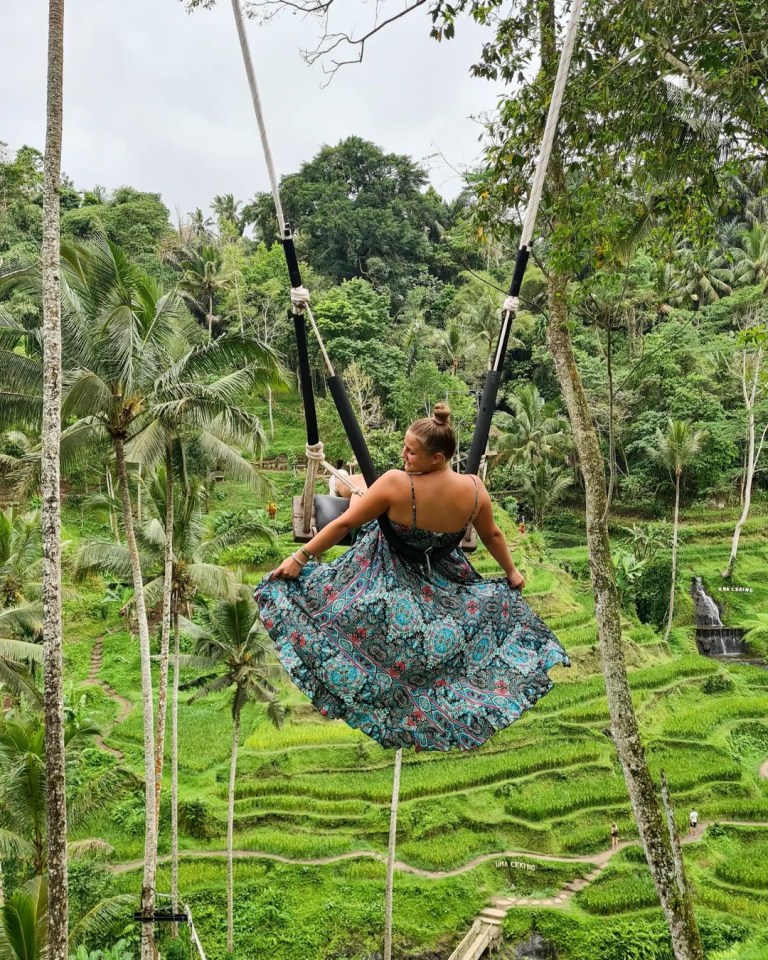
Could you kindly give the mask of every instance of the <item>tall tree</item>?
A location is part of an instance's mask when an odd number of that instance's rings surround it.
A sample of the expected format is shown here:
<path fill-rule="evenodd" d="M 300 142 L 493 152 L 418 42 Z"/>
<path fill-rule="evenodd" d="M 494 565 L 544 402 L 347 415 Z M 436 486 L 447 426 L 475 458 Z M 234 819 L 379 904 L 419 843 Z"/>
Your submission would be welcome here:
<path fill-rule="evenodd" d="M 155 811 L 156 799 L 154 771 L 154 702 L 152 684 L 149 628 L 125 447 L 146 411 L 157 382 L 170 364 L 178 326 L 175 298 L 164 293 L 130 264 L 120 249 L 103 240 L 70 251 L 66 290 L 66 316 L 68 329 L 80 352 L 79 367 L 71 372 L 63 413 L 77 420 L 66 434 L 72 449 L 81 451 L 100 436 L 108 436 L 115 457 L 126 547 L 130 559 L 140 648 L 146 807 L 143 880 L 142 885 L 142 960 L 153 960 L 154 943 L 151 919 L 154 913 L 157 842 Z"/>
<path fill-rule="evenodd" d="M 657 427 L 655 447 L 648 448 L 650 456 L 665 467 L 673 478 L 675 489 L 675 499 L 673 523 L 671 582 L 667 621 L 664 637 L 665 642 L 669 638 L 674 615 L 677 572 L 677 556 L 679 525 L 679 512 L 681 483 L 684 471 L 689 467 L 700 451 L 705 438 L 704 431 L 694 430 L 689 422 L 669 419 L 666 434 Z"/>
<path fill-rule="evenodd" d="M 177 472 L 181 472 L 188 504 L 194 500 L 187 469 L 190 452 L 196 453 L 194 459 L 260 491 L 265 486 L 262 477 L 239 451 L 246 450 L 250 456 L 260 456 L 265 441 L 261 422 L 237 404 L 254 388 L 276 386 L 284 383 L 284 375 L 273 353 L 257 341 L 246 337 L 224 337 L 201 347 L 191 349 L 159 380 L 153 400 L 153 416 L 127 446 L 130 459 L 151 471 L 164 459 L 165 509 L 156 511 L 164 520 L 165 575 L 164 579 L 155 766 L 157 786 L 156 807 L 159 816 L 161 783 L 164 756 L 168 669 L 175 576 L 174 571 L 174 485 Z M 182 556 L 188 544 L 181 544 Z"/>
<path fill-rule="evenodd" d="M 250 596 L 250 589 L 244 586 L 242 596 L 236 601 L 222 601 L 210 612 L 204 625 L 205 636 L 198 641 L 196 657 L 182 658 L 180 663 L 213 671 L 193 684 L 200 687 L 193 700 L 233 687 L 232 705 L 233 729 L 228 798 L 227 849 L 228 857 L 227 880 L 227 949 L 230 954 L 234 952 L 234 882 L 233 867 L 235 781 L 242 709 L 249 701 L 267 704 L 267 716 L 275 726 L 280 726 L 284 718 L 284 709 L 278 698 L 278 689 L 273 682 L 280 669 L 270 661 L 272 647 L 267 636 L 259 629 L 256 607 Z"/>
<path fill-rule="evenodd" d="M 235 200 L 233 194 L 216 195 L 211 205 L 216 217 L 220 236 L 224 239 L 235 239 L 242 236 L 246 223 L 243 219 L 240 212 L 241 203 Z"/>
<path fill-rule="evenodd" d="M 231 285 L 231 274 L 226 270 L 221 249 L 215 243 L 207 243 L 199 247 L 189 247 L 168 256 L 170 263 L 180 274 L 178 287 L 180 294 L 195 317 L 204 322 L 207 327 L 209 339 L 213 339 L 213 329 L 218 320 L 215 310 L 218 296 Z"/>
<path fill-rule="evenodd" d="M 64 0 L 49 0 L 49 27 L 47 113 L 43 200 L 42 280 L 43 290 L 43 381 L 41 465 L 43 561 L 42 573 L 43 591 L 45 756 L 46 774 L 46 811 L 48 844 L 47 881 L 51 893 L 48 904 L 48 955 L 51 960 L 66 960 L 68 940 L 67 816 L 64 735 L 61 568 L 60 473 L 62 362 L 60 260 L 60 192 L 63 112 Z"/>
<path fill-rule="evenodd" d="M 726 579 L 733 575 L 738 553 L 741 531 L 748 518 L 751 506 L 752 490 L 755 475 L 768 433 L 768 412 L 764 413 L 765 425 L 758 438 L 758 416 L 761 404 L 768 395 L 768 380 L 764 367 L 765 352 L 768 347 L 768 328 L 762 320 L 761 314 L 753 311 L 739 321 L 741 326 L 738 338 L 738 348 L 730 364 L 731 371 L 736 377 L 740 385 L 746 419 L 746 439 L 745 462 L 742 492 L 742 512 L 735 526 L 728 564 L 723 574 Z"/>

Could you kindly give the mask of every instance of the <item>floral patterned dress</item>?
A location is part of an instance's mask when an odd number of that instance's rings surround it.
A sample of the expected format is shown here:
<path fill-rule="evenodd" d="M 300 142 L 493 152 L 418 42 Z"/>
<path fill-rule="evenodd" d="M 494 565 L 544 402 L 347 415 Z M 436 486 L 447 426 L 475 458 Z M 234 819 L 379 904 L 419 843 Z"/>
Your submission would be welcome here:
<path fill-rule="evenodd" d="M 296 580 L 263 580 L 255 592 L 263 623 L 276 646 L 280 660 L 296 685 L 307 695 L 323 716 L 343 719 L 384 746 L 434 750 L 471 749 L 483 744 L 494 732 L 509 726 L 553 687 L 547 672 L 556 665 L 569 665 L 568 656 L 553 634 L 504 578 L 482 579 L 459 549 L 429 568 L 407 563 L 394 552 L 374 521 L 365 527 L 351 549 L 329 564 L 307 563 Z M 394 524 L 400 537 L 423 549 L 438 548 L 456 535 L 418 529 L 412 479 L 412 526 Z"/>

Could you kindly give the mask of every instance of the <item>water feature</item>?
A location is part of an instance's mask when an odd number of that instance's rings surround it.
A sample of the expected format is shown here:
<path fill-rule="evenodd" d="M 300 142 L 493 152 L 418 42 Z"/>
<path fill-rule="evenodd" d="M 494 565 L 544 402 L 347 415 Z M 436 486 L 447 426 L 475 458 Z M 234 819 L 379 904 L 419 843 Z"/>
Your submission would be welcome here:
<path fill-rule="evenodd" d="M 696 641 L 700 652 L 713 657 L 748 658 L 748 651 L 743 639 L 744 630 L 737 627 L 728 627 L 723 624 L 717 604 L 706 592 L 701 577 L 693 577 L 690 593 L 694 601 L 696 617 Z"/>

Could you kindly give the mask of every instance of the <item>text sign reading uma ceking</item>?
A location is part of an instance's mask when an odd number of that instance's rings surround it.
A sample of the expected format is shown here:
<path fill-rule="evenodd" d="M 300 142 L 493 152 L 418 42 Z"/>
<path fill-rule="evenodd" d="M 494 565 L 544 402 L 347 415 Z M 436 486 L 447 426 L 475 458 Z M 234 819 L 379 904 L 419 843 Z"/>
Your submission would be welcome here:
<path fill-rule="evenodd" d="M 506 859 L 495 860 L 495 866 L 497 869 L 510 868 L 524 870 L 531 872 L 535 872 L 536 868 L 534 864 L 527 863 L 520 861 L 514 861 Z"/>

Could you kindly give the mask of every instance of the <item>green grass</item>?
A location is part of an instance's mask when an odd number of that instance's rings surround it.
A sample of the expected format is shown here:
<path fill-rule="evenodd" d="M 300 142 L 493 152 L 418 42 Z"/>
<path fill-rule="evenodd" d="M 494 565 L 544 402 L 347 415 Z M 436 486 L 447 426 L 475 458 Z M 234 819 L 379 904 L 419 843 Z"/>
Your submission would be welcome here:
<path fill-rule="evenodd" d="M 577 535 L 519 537 L 509 517 L 501 523 L 528 578 L 530 603 L 550 624 L 572 654 L 573 669 L 555 671 L 555 689 L 517 723 L 471 754 L 404 753 L 397 858 L 424 870 L 458 870 L 474 858 L 509 850 L 564 856 L 597 852 L 608 846 L 611 820 L 616 819 L 623 840 L 637 837 L 626 789 L 611 741 L 590 585 L 566 575 L 559 564 L 585 562 L 585 548 Z M 678 618 L 668 647 L 652 629 L 625 615 L 624 646 L 633 698 L 654 778 L 666 771 L 681 826 L 693 803 L 705 820 L 768 820 L 768 784 L 757 780 L 759 765 L 768 755 L 768 672 L 738 664 L 721 665 L 694 653 L 690 600 L 681 588 Z M 386 852 L 393 755 L 340 721 L 324 721 L 295 689 L 286 685 L 287 722 L 280 731 L 270 725 L 261 707 L 245 708 L 237 780 L 235 847 L 296 858 L 334 856 L 359 850 Z M 369 860 L 345 861 L 326 868 L 284 865 L 257 858 L 236 862 L 236 953 L 244 958 L 267 955 L 282 960 L 302 957 L 362 960 L 380 950 L 384 867 Z M 646 866 L 627 850 L 562 912 L 523 908 L 509 915 L 507 933 L 520 936 L 533 925 L 557 942 L 562 960 L 608 957 L 611 943 L 641 942 L 650 960 L 668 960 L 666 933 Z M 510 877 L 491 861 L 458 876 L 438 881 L 397 873 L 395 953 L 402 958 L 447 955 L 494 893 L 544 898 L 590 868 L 578 863 L 543 864 Z M 734 939 L 751 937 L 768 917 L 768 831 L 722 828 L 685 850 L 703 928 L 713 949 L 725 951 Z M 67 683 L 81 684 L 88 675 L 92 646 L 103 637 L 104 657 L 99 676 L 135 706 L 108 738 L 137 776 L 143 770 L 138 647 L 96 578 L 75 588 L 66 607 L 65 648 Z M 232 724 L 228 694 L 191 704 L 184 693 L 181 708 L 180 790 L 182 802 L 200 803 L 205 829 L 202 838 L 182 829 L 182 849 L 219 851 L 225 848 L 226 796 Z M 184 861 L 181 881 L 210 959 L 224 958 L 224 862 Z M 768 603 L 766 519 L 755 517 L 745 532 L 736 582 L 755 586 L 754 594 L 717 594 L 732 624 Z M 727 553 L 732 517 L 684 519 L 681 578 L 700 574 L 715 587 Z M 141 858 L 143 842 L 140 783 L 84 829 L 81 836 L 101 836 L 115 848 L 115 862 Z M 268 497 L 225 482 L 214 488 L 210 522 L 218 511 L 263 508 Z M 304 449 L 297 406 L 288 397 L 278 400 L 279 421 L 296 418 L 267 455 Z M 302 478 L 289 470 L 270 475 L 281 521 L 290 518 L 290 497 L 300 490 Z M 99 687 L 74 687 L 87 695 L 88 711 L 109 728 L 118 709 Z M 71 555 L 82 532 L 94 533 L 97 525 L 73 510 L 65 517 Z M 482 546 L 472 560 L 480 571 L 493 574 L 494 563 Z M 712 676 L 731 680 L 731 689 L 707 694 L 704 685 Z M 169 849 L 166 799 L 161 826 L 161 852 Z M 119 889 L 137 889 L 137 873 L 117 877 Z M 270 563 L 247 570 L 248 581 L 256 582 Z M 289 534 L 277 538 L 281 554 L 293 549 Z M 168 886 L 168 866 L 162 866 L 160 883 Z"/>

